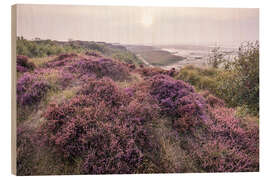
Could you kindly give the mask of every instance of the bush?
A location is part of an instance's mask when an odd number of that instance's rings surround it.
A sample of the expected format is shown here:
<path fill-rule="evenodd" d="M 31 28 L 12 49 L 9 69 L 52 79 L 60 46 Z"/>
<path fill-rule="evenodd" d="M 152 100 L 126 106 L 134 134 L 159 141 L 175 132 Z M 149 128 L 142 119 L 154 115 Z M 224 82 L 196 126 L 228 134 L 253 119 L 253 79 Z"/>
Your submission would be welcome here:
<path fill-rule="evenodd" d="M 17 55 L 22 55 L 27 56 L 31 58 L 36 57 L 43 57 L 61 54 L 61 53 L 74 52 L 78 52 L 82 51 L 83 48 L 70 45 L 68 42 L 61 42 L 49 40 L 41 40 L 39 39 L 31 41 L 27 40 L 22 37 L 17 37 L 16 46 L 16 51 Z"/>
<path fill-rule="evenodd" d="M 122 64 L 119 63 L 110 59 L 102 58 L 100 58 L 96 60 L 90 59 L 81 59 L 74 63 L 70 69 L 72 71 L 80 74 L 92 76 L 94 74 L 95 74 L 97 78 L 108 77 L 112 78 L 113 80 L 117 80 L 121 81 L 126 80 L 129 76 L 129 72 L 127 67 Z"/>
<path fill-rule="evenodd" d="M 181 132 L 190 133 L 190 131 L 193 135 L 197 129 L 195 128 L 200 128 L 203 122 L 207 120 L 206 109 L 206 103 L 203 97 L 198 94 L 194 93 L 192 93 L 179 99 L 178 111 L 179 117 L 175 120 L 173 122 L 173 127 L 177 129 L 181 130 Z"/>
<path fill-rule="evenodd" d="M 35 132 L 33 129 L 26 126 L 22 126 L 22 125 L 17 127 L 17 137 L 16 141 L 17 145 L 16 144 L 17 155 L 16 160 L 17 158 L 17 165 L 16 167 L 17 175 L 33 175 L 33 174 L 35 170 L 35 165 L 34 161 L 36 150 L 37 143 L 36 142 L 36 137 Z"/>
<path fill-rule="evenodd" d="M 161 108 L 162 113 L 173 117 L 177 115 L 178 115 L 178 104 L 179 99 L 189 94 L 194 92 L 194 91 L 193 87 L 182 81 L 178 81 L 168 76 L 164 75 L 156 75 L 149 81 L 151 81 L 150 94 L 155 97 L 158 101 Z"/>
<path fill-rule="evenodd" d="M 215 171 L 221 172 L 258 171 L 259 165 L 259 135 L 258 126 L 250 125 L 244 128 L 241 127 L 241 120 L 235 117 L 235 110 L 221 107 L 219 108 L 209 108 L 210 112 L 211 120 L 207 122 L 207 126 L 212 135 L 214 146 L 209 145 L 209 143 L 203 148 L 197 151 L 198 154 L 207 153 L 198 158 L 199 159 L 205 162 L 201 164 L 206 171 L 211 172 Z"/>
<path fill-rule="evenodd" d="M 111 55 L 112 58 L 120 61 L 124 63 L 138 65 L 144 63 L 141 60 L 136 57 L 137 56 L 132 53 L 128 51 L 121 51 L 123 52 L 118 52 Z"/>
<path fill-rule="evenodd" d="M 35 66 L 33 63 L 28 61 L 28 57 L 20 55 L 19 56 L 18 54 L 16 63 L 17 71 L 18 72 L 24 72 L 34 70 Z"/>
<path fill-rule="evenodd" d="M 55 59 L 58 60 L 64 60 L 64 59 L 77 57 L 77 54 L 73 53 L 63 53 L 65 54 L 61 54 Z"/>
<path fill-rule="evenodd" d="M 223 100 L 216 97 L 211 94 L 210 93 L 209 91 L 205 91 L 200 94 L 206 99 L 207 104 L 208 104 L 212 107 L 217 106 L 221 106 L 219 107 L 225 106 L 225 102 Z"/>
<path fill-rule="evenodd" d="M 76 58 L 77 56 L 78 58 L 77 54 L 71 53 L 64 53 L 66 54 L 61 54 L 58 56 L 53 60 L 48 62 L 43 65 L 44 67 L 51 68 L 63 67 L 67 65 L 70 65 Z"/>
<path fill-rule="evenodd" d="M 31 105 L 39 103 L 46 93 L 51 87 L 47 81 L 40 79 L 34 74 L 26 73 L 24 73 L 22 77 L 17 81 L 17 103 L 20 105 Z"/>
<path fill-rule="evenodd" d="M 143 157 L 143 151 L 148 150 L 153 152 L 153 143 L 150 139 L 149 128 L 146 127 L 147 122 L 151 121 L 156 117 L 154 106 L 143 99 L 151 98 L 142 94 L 143 98 L 138 98 L 142 101 L 136 101 L 131 99 L 126 92 L 118 88 L 111 79 L 94 80 L 89 82 L 78 92 L 76 96 L 60 104 L 51 104 L 45 113 L 46 121 L 39 130 L 43 136 L 44 146 L 50 147 L 52 153 L 70 162 L 76 162 L 76 158 L 82 158 L 80 165 L 81 168 L 80 173 L 100 174 L 117 173 L 135 173 Z M 134 92 L 134 96 L 141 96 L 139 95 Z"/>
<path fill-rule="evenodd" d="M 259 111 L 259 42 L 248 42 L 245 44 L 243 44 L 239 47 L 238 54 L 232 62 L 227 62 L 227 69 L 202 69 L 189 66 L 181 69 L 179 73 L 176 77 L 176 79 L 180 79 L 185 81 L 195 86 L 197 89 L 208 90 L 214 95 L 224 100 L 229 106 L 233 107 L 242 106 L 244 105 L 248 107 L 250 113 L 254 115 L 258 115 Z"/>
<path fill-rule="evenodd" d="M 236 79 L 240 84 L 239 83 L 238 96 L 239 104 L 237 105 L 247 105 L 248 107 L 251 111 L 252 112 L 256 114 L 259 112 L 259 42 L 257 41 L 258 42 L 243 44 L 239 49 L 238 56 L 235 60 L 232 66 L 233 66 L 233 70 L 236 71 Z"/>
<path fill-rule="evenodd" d="M 205 120 L 205 115 L 206 103 L 203 97 L 195 93 L 193 87 L 186 83 L 180 80 L 175 80 L 169 76 L 163 75 L 155 75 L 151 80 L 150 94 L 156 98 L 158 102 L 161 109 L 161 113 L 172 118 L 173 126 L 177 129 L 183 132 L 189 132 L 189 131 L 193 132 L 194 128 L 200 124 L 201 120 Z"/>
<path fill-rule="evenodd" d="M 85 55 L 90 56 L 98 57 L 102 57 L 100 54 L 94 51 L 87 51 L 85 54 Z"/>
<path fill-rule="evenodd" d="M 164 70 L 160 68 L 156 67 L 150 67 L 152 68 L 146 67 L 140 67 L 142 68 L 138 69 L 138 72 L 142 75 L 146 77 L 152 77 L 156 75 L 162 75 L 160 74 L 167 75 L 172 77 L 174 76 L 176 72 L 175 68 L 172 68 L 172 69 L 168 71 L 169 70 Z"/>
<path fill-rule="evenodd" d="M 174 77 L 177 79 L 182 80 L 189 83 L 194 86 L 198 89 L 208 90 L 214 94 L 217 88 L 217 84 L 216 77 L 218 76 L 219 72 L 220 71 L 212 68 L 208 69 L 203 69 L 196 67 L 191 66 L 187 66 L 183 68 L 182 68 L 179 73 Z"/>

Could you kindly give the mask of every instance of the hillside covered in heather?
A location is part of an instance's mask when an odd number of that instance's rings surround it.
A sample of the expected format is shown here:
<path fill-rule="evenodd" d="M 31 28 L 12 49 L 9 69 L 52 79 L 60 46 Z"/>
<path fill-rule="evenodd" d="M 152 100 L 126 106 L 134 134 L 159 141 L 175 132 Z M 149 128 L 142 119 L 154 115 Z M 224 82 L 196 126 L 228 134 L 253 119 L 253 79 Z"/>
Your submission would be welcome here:
<path fill-rule="evenodd" d="M 259 80 L 258 67 L 259 59 L 258 44 L 252 43 L 239 49 L 238 56 L 233 63 L 228 63 L 225 67 L 215 67 L 203 68 L 188 66 L 178 70 L 174 69 L 166 70 L 144 64 L 137 56 L 121 45 L 101 42 L 91 42 L 81 41 L 63 42 L 44 40 L 29 41 L 18 37 L 17 43 L 17 175 L 66 174 L 101 174 L 160 173 L 213 172 L 250 172 L 259 171 Z"/>

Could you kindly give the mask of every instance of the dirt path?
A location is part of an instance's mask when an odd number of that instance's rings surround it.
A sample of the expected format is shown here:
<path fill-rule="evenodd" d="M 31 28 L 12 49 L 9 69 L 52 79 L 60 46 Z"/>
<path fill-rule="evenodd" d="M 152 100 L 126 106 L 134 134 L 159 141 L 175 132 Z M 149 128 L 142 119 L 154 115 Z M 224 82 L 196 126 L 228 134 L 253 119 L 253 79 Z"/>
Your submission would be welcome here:
<path fill-rule="evenodd" d="M 143 58 L 140 54 L 136 54 L 139 59 L 143 61 L 143 63 L 150 67 L 155 67 L 152 65 Z"/>

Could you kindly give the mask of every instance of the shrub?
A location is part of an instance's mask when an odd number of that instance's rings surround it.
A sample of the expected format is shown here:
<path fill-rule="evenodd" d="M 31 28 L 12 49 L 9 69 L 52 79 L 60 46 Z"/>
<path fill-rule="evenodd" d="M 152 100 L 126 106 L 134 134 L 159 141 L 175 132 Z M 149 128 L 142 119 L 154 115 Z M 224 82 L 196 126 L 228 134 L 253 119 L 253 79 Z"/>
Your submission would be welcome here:
<path fill-rule="evenodd" d="M 208 90 L 213 93 L 216 94 L 217 84 L 216 76 L 217 78 L 219 71 L 220 70 L 212 69 L 214 68 L 206 69 L 202 69 L 197 67 L 191 66 L 187 66 L 183 68 L 182 68 L 179 73 L 174 77 L 177 79 L 182 80 L 189 83 L 194 86 L 198 89 Z"/>
<path fill-rule="evenodd" d="M 111 56 L 112 58 L 120 61 L 124 63 L 138 65 L 143 63 L 140 59 L 136 57 L 136 55 L 128 51 L 123 51 L 122 49 L 122 51 L 114 53 Z"/>
<path fill-rule="evenodd" d="M 151 98 L 150 96 L 141 98 L 138 100 L 132 100 L 124 90 L 118 88 L 112 80 L 104 78 L 100 80 L 94 80 L 90 81 L 78 92 L 76 96 L 60 104 L 51 104 L 45 113 L 46 121 L 39 130 L 43 136 L 44 145 L 52 148 L 51 152 L 68 161 L 74 163 L 76 159 L 82 157 L 80 165 L 81 168 L 80 173 L 100 174 L 117 173 L 135 173 L 143 157 L 143 151 L 148 150 L 153 152 L 153 142 L 148 138 L 151 138 L 149 131 L 146 124 L 154 119 L 155 115 L 154 106 L 144 99 Z M 139 96 L 134 91 L 134 96 Z"/>
<path fill-rule="evenodd" d="M 44 64 L 44 67 L 52 68 L 61 67 L 68 65 L 75 60 L 76 57 L 78 57 L 77 54 L 71 53 L 64 53 L 66 54 L 61 54 L 55 58 L 55 59 Z"/>
<path fill-rule="evenodd" d="M 98 57 L 102 57 L 99 53 L 92 51 L 87 51 L 85 54 L 85 55 L 90 56 Z"/>
<path fill-rule="evenodd" d="M 110 59 L 102 58 L 100 58 L 96 60 L 90 59 L 81 59 L 75 63 L 74 63 L 70 69 L 72 71 L 81 74 L 92 76 L 92 74 L 94 74 L 98 77 L 96 78 L 108 77 L 112 78 L 114 80 L 120 80 L 120 81 L 124 80 L 128 78 L 129 74 L 128 68 L 122 64 L 117 62 Z"/>
<path fill-rule="evenodd" d="M 28 61 L 28 57 L 20 55 L 18 55 L 17 58 L 16 64 L 17 68 L 17 72 L 25 72 L 30 70 L 34 70 L 35 66 L 33 63 Z"/>
<path fill-rule="evenodd" d="M 31 41 L 27 40 L 22 37 L 18 37 L 16 43 L 16 49 L 17 55 L 22 55 L 27 56 L 32 58 L 35 57 L 44 57 L 53 55 L 57 55 L 62 53 L 73 52 L 80 52 L 83 48 L 70 45 L 68 42 L 60 42 L 49 40 L 41 40 L 39 39 Z"/>
<path fill-rule="evenodd" d="M 173 127 L 183 132 L 189 132 L 189 131 L 193 133 L 195 128 L 200 124 L 202 120 L 206 121 L 205 109 L 206 111 L 206 103 L 203 97 L 195 93 L 193 87 L 184 82 L 179 80 L 175 80 L 169 76 L 161 75 L 155 75 L 151 80 L 150 94 L 156 98 L 158 102 L 161 109 L 161 113 L 167 116 L 171 117 L 172 121 Z"/>
<path fill-rule="evenodd" d="M 166 70 L 164 70 L 160 68 L 156 67 L 152 68 L 146 67 L 140 67 L 142 68 L 138 69 L 139 73 L 144 76 L 148 77 L 152 77 L 156 75 L 162 74 L 164 75 L 168 75 L 173 73 L 172 71 L 170 72 Z"/>
<path fill-rule="evenodd" d="M 176 75 L 176 79 L 180 79 L 185 81 L 193 85 L 198 89 L 208 90 L 214 95 L 224 100 L 229 106 L 234 107 L 241 106 L 245 105 L 249 109 L 249 113 L 254 115 L 258 115 L 259 111 L 259 42 L 258 41 L 254 42 L 248 42 L 240 46 L 236 56 L 232 62 L 227 61 L 226 69 L 217 69 L 213 68 L 209 69 L 205 69 L 197 68 L 189 66 L 181 69 L 178 75 Z"/>
<path fill-rule="evenodd" d="M 104 78 L 100 80 L 94 80 L 90 81 L 85 85 L 82 88 L 77 94 L 86 95 L 93 98 L 94 99 L 98 102 L 101 101 L 103 101 L 108 105 L 112 107 L 115 106 L 120 107 L 125 100 L 127 104 L 129 101 L 129 97 L 118 88 L 113 81 L 109 78 Z"/>
<path fill-rule="evenodd" d="M 16 160 L 17 158 L 17 164 L 16 168 L 17 172 L 17 175 L 31 175 L 34 173 L 35 169 L 34 156 L 36 152 L 36 148 L 37 144 L 36 143 L 36 138 L 35 131 L 27 126 L 23 126 L 21 125 L 17 127 L 17 137 L 16 141 L 17 145 L 16 144 L 17 155 Z"/>
<path fill-rule="evenodd" d="M 203 122 L 207 120 L 206 112 L 206 103 L 203 97 L 198 94 L 194 93 L 192 93 L 179 99 L 179 103 L 178 108 L 179 117 L 175 120 L 174 119 L 173 124 L 174 128 L 181 130 L 181 131 L 186 133 L 190 132 L 194 134 L 196 130 L 196 128 L 199 128 Z"/>
<path fill-rule="evenodd" d="M 64 60 L 64 59 L 77 57 L 77 54 L 73 53 L 63 53 L 65 54 L 61 54 L 55 59 L 58 60 Z"/>
<path fill-rule="evenodd" d="M 208 149 L 208 155 L 212 155 L 213 151 L 217 151 L 221 154 L 214 160 L 218 160 L 220 157 L 220 163 L 216 165 L 214 169 L 208 169 L 208 171 L 232 172 L 233 171 L 258 171 L 259 165 L 259 135 L 258 126 L 250 125 L 244 128 L 241 127 L 241 123 L 240 119 L 235 117 L 235 110 L 223 107 L 218 108 L 210 108 L 211 121 L 208 121 L 207 125 L 213 137 L 212 138 L 216 140 L 218 144 L 216 148 L 206 145 Z M 218 147 L 223 146 L 222 149 Z M 207 161 L 208 157 L 204 160 Z M 213 157 L 209 158 L 213 160 Z M 208 156 L 203 156 L 204 158 Z"/>
<path fill-rule="evenodd" d="M 156 75 L 149 81 L 151 81 L 150 94 L 155 97 L 158 101 L 161 108 L 162 113 L 173 117 L 177 115 L 178 115 L 178 104 L 179 99 L 189 94 L 194 92 L 194 91 L 193 87 L 182 81 L 178 81 L 168 76 L 164 75 Z"/>
<path fill-rule="evenodd" d="M 46 93 L 50 88 L 51 87 L 47 81 L 40 79 L 38 79 L 38 77 L 36 75 L 28 73 L 24 73 L 24 74 L 17 82 L 17 101 L 19 105 L 32 105 L 40 102 L 40 100 L 44 97 Z"/>
<path fill-rule="evenodd" d="M 225 106 L 225 102 L 223 100 L 216 97 L 211 94 L 210 93 L 209 91 L 205 91 L 200 94 L 206 99 L 207 104 L 208 104 L 213 107 L 216 106 Z"/>
<path fill-rule="evenodd" d="M 235 60 L 232 65 L 233 70 L 236 72 L 235 81 L 239 82 L 239 86 L 235 87 L 238 88 L 236 91 L 238 95 L 238 101 L 239 101 L 238 105 L 247 105 L 250 110 L 253 114 L 258 114 L 259 110 L 259 42 L 257 41 L 255 42 L 249 42 L 240 46 L 238 53 L 238 57 Z"/>

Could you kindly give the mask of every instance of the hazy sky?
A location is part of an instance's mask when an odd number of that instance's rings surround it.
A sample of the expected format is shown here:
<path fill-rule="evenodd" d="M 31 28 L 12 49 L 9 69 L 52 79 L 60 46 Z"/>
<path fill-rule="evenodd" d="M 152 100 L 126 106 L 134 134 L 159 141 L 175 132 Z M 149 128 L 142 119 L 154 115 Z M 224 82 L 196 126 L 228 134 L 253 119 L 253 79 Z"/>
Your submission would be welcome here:
<path fill-rule="evenodd" d="M 33 5 L 18 5 L 17 22 L 17 32 L 18 36 L 23 36 L 28 39 L 38 37 L 42 39 L 67 40 L 70 38 L 76 40 L 99 41 L 113 42 L 133 44 L 200 44 L 216 42 L 235 43 L 250 40 L 259 40 L 259 9 L 205 8 L 156 7 L 127 7 L 105 6 L 79 6 Z"/>

